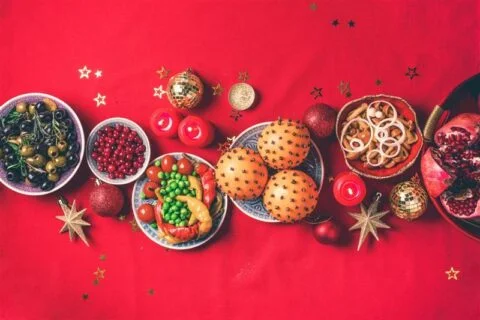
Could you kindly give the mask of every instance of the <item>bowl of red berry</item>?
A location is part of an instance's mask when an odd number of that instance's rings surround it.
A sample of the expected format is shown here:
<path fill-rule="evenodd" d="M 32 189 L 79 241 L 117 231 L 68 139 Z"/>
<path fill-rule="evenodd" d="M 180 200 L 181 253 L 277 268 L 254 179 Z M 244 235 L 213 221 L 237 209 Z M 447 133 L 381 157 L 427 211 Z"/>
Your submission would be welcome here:
<path fill-rule="evenodd" d="M 151 153 L 149 141 L 146 134 L 139 125 L 132 121 L 124 118 L 110 118 L 99 123 L 91 132 L 87 141 L 87 162 L 91 170 L 98 179 L 110 184 L 120 185 L 127 184 L 134 181 L 144 172 L 148 165 Z"/>

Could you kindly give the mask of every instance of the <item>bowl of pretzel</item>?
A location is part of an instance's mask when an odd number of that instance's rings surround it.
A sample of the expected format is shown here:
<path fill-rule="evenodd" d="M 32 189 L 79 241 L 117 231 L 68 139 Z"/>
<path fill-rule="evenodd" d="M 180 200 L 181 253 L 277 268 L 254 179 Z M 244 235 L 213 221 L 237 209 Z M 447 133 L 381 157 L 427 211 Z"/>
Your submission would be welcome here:
<path fill-rule="evenodd" d="M 337 116 L 336 127 L 336 135 L 344 155 L 347 166 L 353 171 L 365 177 L 376 179 L 387 179 L 401 174 L 414 164 L 419 155 L 423 145 L 423 136 L 418 124 L 416 114 L 412 107 L 402 98 L 381 94 L 383 95 L 370 95 L 351 101 L 344 105 Z"/>

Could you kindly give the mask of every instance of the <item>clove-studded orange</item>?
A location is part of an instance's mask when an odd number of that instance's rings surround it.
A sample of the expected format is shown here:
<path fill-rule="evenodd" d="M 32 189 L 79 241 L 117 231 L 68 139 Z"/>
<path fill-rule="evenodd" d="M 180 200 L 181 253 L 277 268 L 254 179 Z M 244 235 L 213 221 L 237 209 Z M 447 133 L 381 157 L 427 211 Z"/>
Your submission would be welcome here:
<path fill-rule="evenodd" d="M 302 163 L 307 156 L 310 148 L 310 135 L 307 127 L 299 121 L 279 119 L 266 126 L 261 133 L 258 140 L 258 149 L 261 156 L 268 166 L 277 169 L 287 169 L 295 167 Z"/>
<path fill-rule="evenodd" d="M 215 176 L 217 184 L 222 192 L 234 199 L 245 200 L 256 198 L 261 195 L 267 182 L 268 178 L 267 168 L 260 155 L 251 149 L 247 148 L 241 148 L 237 147 L 229 150 L 222 155 L 215 166 Z"/>
<path fill-rule="evenodd" d="M 314 211 L 317 204 L 318 196 L 318 189 L 313 179 L 302 171 L 294 170 L 282 170 L 271 177 L 266 186 L 263 197 L 263 203 L 268 212 L 275 218 L 283 222 L 295 222 L 301 220 Z"/>

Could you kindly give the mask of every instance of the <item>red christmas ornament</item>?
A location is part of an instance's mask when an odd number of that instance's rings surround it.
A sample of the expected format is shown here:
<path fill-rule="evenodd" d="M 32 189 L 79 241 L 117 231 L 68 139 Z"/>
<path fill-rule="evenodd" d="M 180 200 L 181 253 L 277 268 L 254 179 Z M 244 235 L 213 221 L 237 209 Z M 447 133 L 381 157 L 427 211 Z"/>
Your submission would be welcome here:
<path fill-rule="evenodd" d="M 313 235 L 317 241 L 323 244 L 333 244 L 337 243 L 340 239 L 341 233 L 341 226 L 332 218 L 330 218 L 325 221 L 320 223 L 313 226 Z"/>
<path fill-rule="evenodd" d="M 107 217 L 108 216 L 115 216 L 119 214 L 124 205 L 124 196 L 121 190 L 116 186 L 104 183 L 100 183 L 98 179 L 94 188 L 90 193 L 89 198 L 90 205 L 94 212 L 101 216 Z"/>
<path fill-rule="evenodd" d="M 333 193 L 336 200 L 341 204 L 345 206 L 356 206 L 362 202 L 366 195 L 366 186 L 362 178 L 358 175 L 352 172 L 343 172 L 336 176 L 334 182 L 333 189 Z"/>

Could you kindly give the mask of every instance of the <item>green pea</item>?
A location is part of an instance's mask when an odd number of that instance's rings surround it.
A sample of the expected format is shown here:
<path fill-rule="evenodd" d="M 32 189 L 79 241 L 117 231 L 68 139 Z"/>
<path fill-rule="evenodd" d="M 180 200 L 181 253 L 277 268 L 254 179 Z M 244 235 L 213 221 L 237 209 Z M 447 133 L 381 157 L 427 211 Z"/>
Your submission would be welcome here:
<path fill-rule="evenodd" d="M 179 173 L 175 173 L 175 178 L 178 180 L 182 178 L 182 175 Z"/>
<path fill-rule="evenodd" d="M 173 213 L 171 216 L 171 219 L 174 220 L 178 219 L 178 217 L 179 217 L 177 213 Z"/>
<path fill-rule="evenodd" d="M 187 176 L 183 176 L 182 179 L 184 181 L 188 181 L 188 177 Z"/>
<path fill-rule="evenodd" d="M 187 209 L 183 208 L 180 210 L 180 214 L 185 215 L 188 213 Z"/>
<path fill-rule="evenodd" d="M 156 160 L 154 164 L 156 165 L 154 166 L 160 167 L 161 166 L 161 162 L 158 160 Z"/>
<path fill-rule="evenodd" d="M 184 182 L 186 183 L 184 183 L 186 187 L 189 187 L 190 185 L 191 184 L 187 181 Z"/>
<path fill-rule="evenodd" d="M 182 193 L 180 189 L 179 190 L 178 188 L 174 191 L 175 195 L 180 195 Z"/>
<path fill-rule="evenodd" d="M 172 171 L 176 172 L 178 169 L 177 163 L 176 165 L 175 163 L 172 167 Z"/>
<path fill-rule="evenodd" d="M 184 181 L 179 181 L 178 184 L 179 189 L 180 188 L 184 188 L 185 186 Z"/>
<path fill-rule="evenodd" d="M 142 191 L 140 194 L 140 198 L 143 199 L 147 198 L 146 197 L 144 193 Z"/>
<path fill-rule="evenodd" d="M 165 202 L 168 202 L 166 203 L 171 202 L 172 202 L 172 198 L 168 197 L 165 197 Z"/>
<path fill-rule="evenodd" d="M 165 172 L 167 173 L 164 173 L 165 178 L 168 179 L 170 177 L 170 173 L 169 172 Z"/>
<path fill-rule="evenodd" d="M 174 197 L 175 199 L 175 195 L 176 196 L 174 191 L 170 191 L 168 194 L 169 197 L 173 199 Z"/>
<path fill-rule="evenodd" d="M 189 189 L 185 188 L 182 190 L 182 194 L 187 195 L 189 195 L 189 191 L 190 193 Z"/>
<path fill-rule="evenodd" d="M 174 190 L 175 189 L 178 187 L 178 184 L 175 182 L 174 182 L 170 184 L 170 188 L 171 186 Z"/>
<path fill-rule="evenodd" d="M 157 229 L 158 228 L 157 223 L 153 222 L 155 223 L 151 223 L 150 226 L 155 229 Z"/>
<path fill-rule="evenodd" d="M 196 177 L 199 175 L 194 171 L 192 174 L 192 176 Z"/>
<path fill-rule="evenodd" d="M 173 220 L 169 220 L 168 223 L 174 225 L 175 223 L 175 221 Z"/>
<path fill-rule="evenodd" d="M 163 189 L 160 189 L 160 193 L 161 195 L 165 195 L 166 193 L 167 192 Z"/>
<path fill-rule="evenodd" d="M 175 223 L 180 224 L 178 223 L 182 222 L 180 218 L 176 218 L 178 219 L 175 219 Z M 173 218 L 172 217 L 172 219 L 173 219 Z"/>
<path fill-rule="evenodd" d="M 195 198 L 196 194 L 195 190 L 191 190 L 190 194 L 193 198 L 194 196 Z"/>
<path fill-rule="evenodd" d="M 171 219 L 171 215 L 167 213 L 167 214 L 164 215 L 164 219 L 168 221 Z"/>

